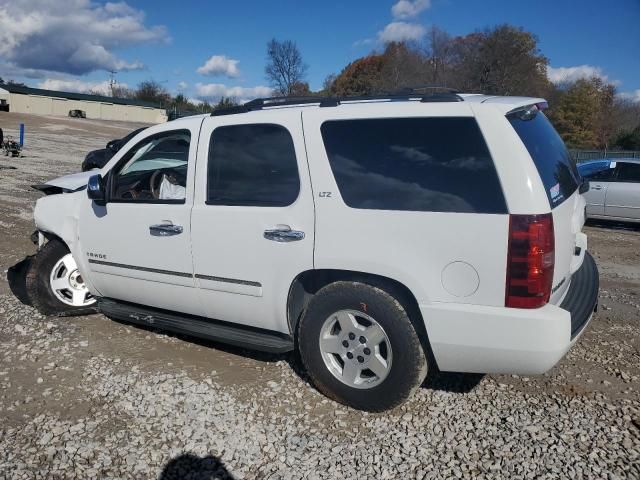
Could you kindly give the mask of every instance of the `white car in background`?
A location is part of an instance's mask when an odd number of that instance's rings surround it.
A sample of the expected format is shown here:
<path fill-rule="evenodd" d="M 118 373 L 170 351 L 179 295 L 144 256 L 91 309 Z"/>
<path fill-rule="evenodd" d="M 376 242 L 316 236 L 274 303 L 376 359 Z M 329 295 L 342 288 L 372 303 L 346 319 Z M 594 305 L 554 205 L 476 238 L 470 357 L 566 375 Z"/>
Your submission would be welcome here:
<path fill-rule="evenodd" d="M 264 351 L 283 352 L 297 349 L 313 383 L 329 397 L 359 409 L 381 411 L 401 404 L 421 385 L 429 369 L 458 372 L 535 374 L 545 372 L 559 361 L 584 330 L 597 306 L 598 272 L 582 230 L 585 210 L 584 185 L 561 139 L 541 111 L 547 103 L 539 98 L 410 93 L 402 95 L 358 98 L 260 99 L 208 115 L 189 117 L 150 127 L 135 135 L 102 169 L 53 183 L 52 194 L 38 200 L 34 214 L 40 248 L 28 269 L 27 284 L 32 303 L 44 314 L 81 314 L 94 305 L 107 316 Z"/>
<path fill-rule="evenodd" d="M 578 169 L 582 177 L 589 181 L 590 186 L 589 191 L 584 195 L 587 203 L 587 218 L 615 220 L 629 222 L 640 222 L 640 159 L 604 159 L 590 161 L 579 164 Z"/>

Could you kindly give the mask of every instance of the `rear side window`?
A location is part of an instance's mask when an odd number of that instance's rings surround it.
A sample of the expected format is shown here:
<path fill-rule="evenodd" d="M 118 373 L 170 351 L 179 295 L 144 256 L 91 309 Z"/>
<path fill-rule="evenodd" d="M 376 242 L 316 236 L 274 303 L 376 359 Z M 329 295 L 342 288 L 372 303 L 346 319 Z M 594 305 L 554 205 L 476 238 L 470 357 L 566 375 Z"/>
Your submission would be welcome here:
<path fill-rule="evenodd" d="M 577 170 L 575 163 L 570 157 L 569 153 L 564 143 L 547 118 L 541 111 L 534 116 L 524 118 L 516 113 L 508 115 L 508 119 L 527 149 L 535 164 L 546 191 L 551 208 L 558 206 L 575 192 L 580 182 L 580 176 Z"/>
<path fill-rule="evenodd" d="M 468 117 L 434 117 L 430 118 L 400 118 L 327 121 L 320 128 L 331 167 L 344 202 L 352 208 L 367 209 L 444 212 L 507 213 L 506 204 L 492 159 L 475 119 Z"/>
<path fill-rule="evenodd" d="M 250 124 L 218 127 L 212 133 L 208 157 L 207 204 L 217 205 L 277 207 L 288 206 L 296 200 L 300 187 L 296 156 L 292 138 L 288 130 L 281 126 L 270 124 Z"/>

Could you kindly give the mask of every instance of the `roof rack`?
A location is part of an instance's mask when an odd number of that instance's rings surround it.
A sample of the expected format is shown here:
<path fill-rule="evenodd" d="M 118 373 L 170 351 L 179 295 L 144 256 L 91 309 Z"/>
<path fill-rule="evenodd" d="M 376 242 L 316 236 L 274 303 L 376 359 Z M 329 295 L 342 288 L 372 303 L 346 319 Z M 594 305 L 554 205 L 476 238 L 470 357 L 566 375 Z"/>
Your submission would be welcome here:
<path fill-rule="evenodd" d="M 320 107 L 334 107 L 343 103 L 354 102 L 383 101 L 401 101 L 418 100 L 423 103 L 438 102 L 459 102 L 464 100 L 458 95 L 456 90 L 443 87 L 424 86 L 426 87 L 421 87 L 402 89 L 402 91 L 386 94 L 359 96 L 335 97 L 310 96 L 296 97 L 280 97 L 258 98 L 250 101 L 242 105 L 219 109 L 212 112 L 210 116 L 218 116 L 245 113 L 271 107 L 293 106 L 317 104 Z M 445 92 L 421 93 L 416 93 L 420 90 L 426 90 L 429 89 L 445 89 Z"/>

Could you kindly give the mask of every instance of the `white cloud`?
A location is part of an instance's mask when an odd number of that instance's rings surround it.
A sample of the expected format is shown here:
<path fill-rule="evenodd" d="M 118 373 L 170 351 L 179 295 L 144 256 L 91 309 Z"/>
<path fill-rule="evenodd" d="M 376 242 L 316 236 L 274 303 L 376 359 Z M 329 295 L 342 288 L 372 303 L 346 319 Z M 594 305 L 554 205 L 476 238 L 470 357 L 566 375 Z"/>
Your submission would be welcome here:
<path fill-rule="evenodd" d="M 372 38 L 365 38 L 356 41 L 351 45 L 355 48 L 356 48 L 373 44 L 376 41 Z"/>
<path fill-rule="evenodd" d="M 391 11 L 394 18 L 402 19 L 406 19 L 415 17 L 431 6 L 431 0 L 400 0 L 395 4 L 393 5 Z"/>
<path fill-rule="evenodd" d="M 184 81 L 181 81 L 177 83 L 178 90 L 183 90 L 187 89 L 189 85 L 188 83 Z"/>
<path fill-rule="evenodd" d="M 637 90 L 629 92 L 619 92 L 618 97 L 622 99 L 640 103 L 640 89 L 637 89 Z"/>
<path fill-rule="evenodd" d="M 392 22 L 385 27 L 382 31 L 378 32 L 378 39 L 384 43 L 394 42 L 411 41 L 419 40 L 421 38 L 426 34 L 426 29 L 422 25 L 404 22 Z"/>
<path fill-rule="evenodd" d="M 0 2 L 0 57 L 15 68 L 38 71 L 67 73 L 79 75 L 98 70 L 136 70 L 145 67 L 140 61 L 127 61 L 116 56 L 114 52 L 119 49 L 151 42 L 162 42 L 169 41 L 165 27 L 160 26 L 146 27 L 144 12 L 131 7 L 124 2 L 100 4 L 87 0 L 65 0 L 64 5 L 55 0 L 12 0 Z"/>
<path fill-rule="evenodd" d="M 555 68 L 551 66 L 547 67 L 547 76 L 552 83 L 572 83 L 579 79 L 586 79 L 594 77 L 597 77 L 606 82 L 613 83 L 615 86 L 621 82 L 615 80 L 611 80 L 603 71 L 601 67 L 586 65 L 584 65 L 569 67 L 559 67 Z"/>
<path fill-rule="evenodd" d="M 84 93 L 93 92 L 109 96 L 111 93 L 110 86 L 108 81 L 96 82 L 86 82 L 81 80 L 71 79 L 50 79 L 50 78 L 38 83 L 37 87 L 42 89 Z M 118 87 L 126 88 L 129 86 L 123 83 L 117 83 Z"/>
<path fill-rule="evenodd" d="M 196 86 L 196 93 L 198 98 L 210 101 L 217 101 L 223 97 L 229 97 L 234 98 L 241 102 L 258 97 L 267 97 L 272 95 L 273 90 L 269 87 L 264 86 L 248 87 L 238 87 L 240 86 L 229 87 L 223 84 L 206 84 L 198 83 Z"/>
<path fill-rule="evenodd" d="M 205 63 L 205 64 L 197 69 L 197 73 L 204 75 L 217 76 L 225 76 L 229 78 L 236 78 L 240 76 L 240 71 L 238 67 L 239 60 L 231 59 L 223 55 L 213 55 Z"/>

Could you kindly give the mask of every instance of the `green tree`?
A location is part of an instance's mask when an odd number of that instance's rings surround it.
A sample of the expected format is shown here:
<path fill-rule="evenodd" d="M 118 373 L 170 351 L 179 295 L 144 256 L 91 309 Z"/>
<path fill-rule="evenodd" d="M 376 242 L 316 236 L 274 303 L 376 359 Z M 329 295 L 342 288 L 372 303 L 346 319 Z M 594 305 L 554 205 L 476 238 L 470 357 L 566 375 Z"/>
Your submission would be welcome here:
<path fill-rule="evenodd" d="M 619 135 L 615 142 L 614 147 L 624 150 L 640 150 L 640 124 L 636 128 L 631 131 L 624 132 Z"/>

